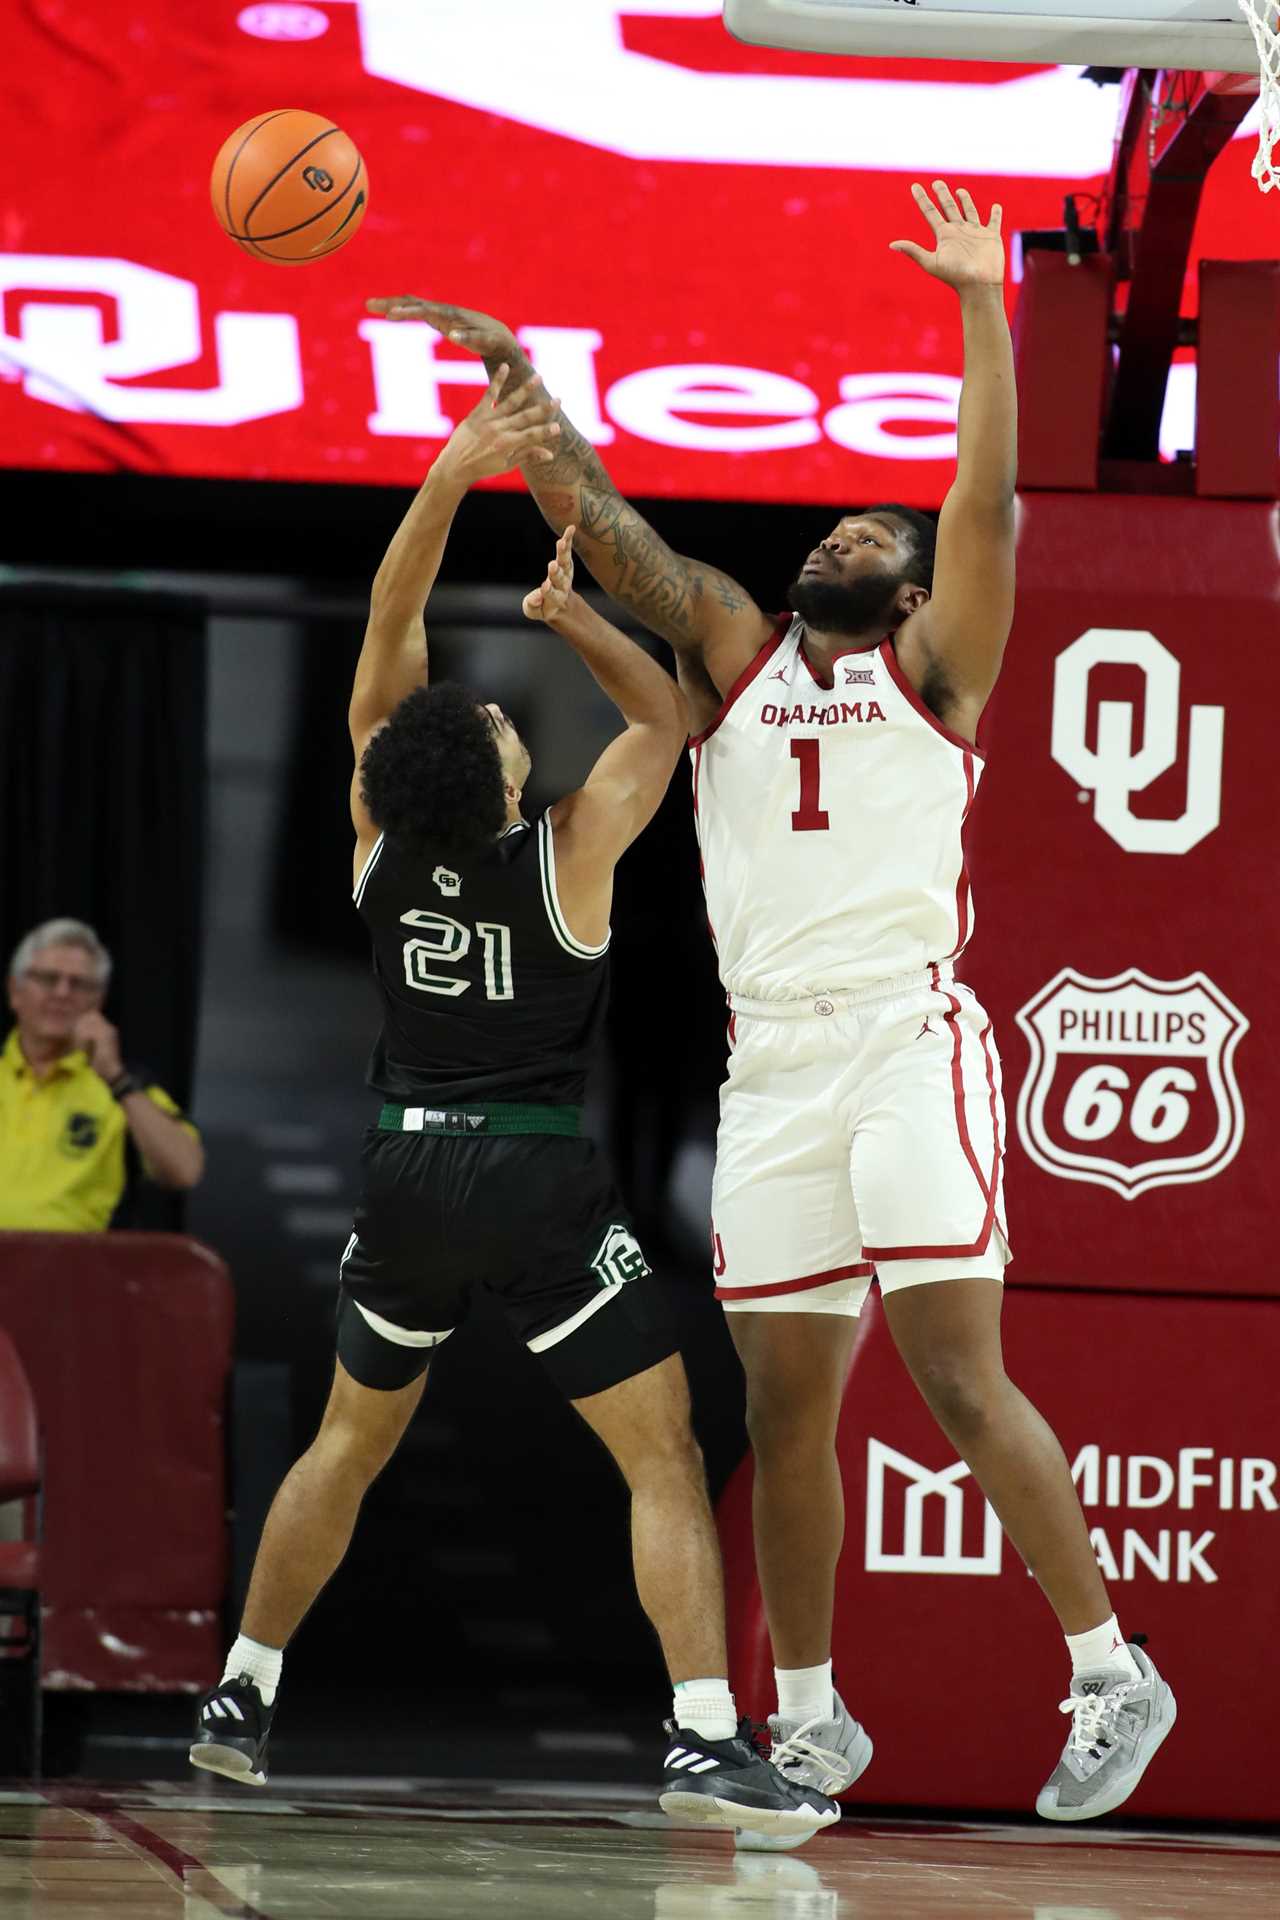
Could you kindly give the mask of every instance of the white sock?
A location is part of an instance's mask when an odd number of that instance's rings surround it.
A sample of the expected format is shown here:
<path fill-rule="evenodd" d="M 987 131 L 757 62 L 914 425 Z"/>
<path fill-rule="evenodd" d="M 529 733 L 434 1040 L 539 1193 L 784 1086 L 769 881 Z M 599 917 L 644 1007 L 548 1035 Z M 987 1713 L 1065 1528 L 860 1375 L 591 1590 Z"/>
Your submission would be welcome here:
<path fill-rule="evenodd" d="M 1136 1680 L 1141 1678 L 1140 1670 L 1123 1638 L 1115 1614 L 1095 1629 L 1079 1634 L 1065 1636 L 1072 1663 L 1073 1678 L 1086 1671 L 1114 1670 Z"/>
<path fill-rule="evenodd" d="M 801 1724 L 812 1720 L 829 1721 L 834 1718 L 834 1700 L 832 1664 L 830 1659 L 823 1664 L 805 1668 L 785 1670 L 775 1668 L 779 1717 L 785 1721 Z"/>
<path fill-rule="evenodd" d="M 706 1739 L 714 1741 L 728 1740 L 736 1734 L 738 1721 L 734 1698 L 724 1678 L 707 1677 L 694 1679 L 674 1684 L 673 1711 L 677 1728 L 694 1732 Z"/>
<path fill-rule="evenodd" d="M 241 1634 L 230 1649 L 222 1678 L 224 1682 L 246 1676 L 256 1685 L 266 1707 L 273 1704 L 280 1681 L 283 1659 L 283 1650 L 269 1647 Z"/>

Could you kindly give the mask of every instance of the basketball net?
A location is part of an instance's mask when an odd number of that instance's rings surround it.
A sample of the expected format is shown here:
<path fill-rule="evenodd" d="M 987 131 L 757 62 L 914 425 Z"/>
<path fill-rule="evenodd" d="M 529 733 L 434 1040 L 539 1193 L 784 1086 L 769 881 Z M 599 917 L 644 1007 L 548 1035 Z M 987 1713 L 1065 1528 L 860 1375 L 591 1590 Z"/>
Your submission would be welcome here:
<path fill-rule="evenodd" d="M 1259 149 L 1252 166 L 1252 173 L 1263 193 L 1280 186 L 1280 154 L 1276 150 L 1280 145 L 1280 4 L 1275 0 L 1239 0 L 1240 8 L 1250 23 L 1258 51 L 1261 70 Z"/>

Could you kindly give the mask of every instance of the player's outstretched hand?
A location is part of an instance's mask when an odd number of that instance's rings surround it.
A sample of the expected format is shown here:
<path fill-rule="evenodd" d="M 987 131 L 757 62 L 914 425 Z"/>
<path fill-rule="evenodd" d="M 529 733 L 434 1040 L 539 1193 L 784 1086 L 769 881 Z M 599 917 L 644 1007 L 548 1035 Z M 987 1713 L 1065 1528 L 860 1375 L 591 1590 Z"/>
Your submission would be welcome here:
<path fill-rule="evenodd" d="M 993 204 L 989 219 L 984 225 L 969 190 L 960 187 L 957 198 L 943 180 L 933 182 L 938 205 L 921 185 L 914 183 L 911 190 L 916 203 L 932 231 L 936 243 L 932 252 L 909 240 L 892 241 L 890 249 L 904 254 L 934 277 L 958 291 L 973 287 L 1003 285 L 1004 253 L 1001 236 L 1002 210 L 1000 203 Z"/>
<path fill-rule="evenodd" d="M 504 362 L 497 368 L 484 397 L 456 427 L 435 463 L 466 486 L 525 464 L 544 464 L 554 459 L 554 443 L 560 432 L 557 401 L 548 396 L 537 378 L 509 392 L 505 391 L 510 370 Z"/>
<path fill-rule="evenodd" d="M 372 314 L 395 321 L 424 321 L 441 333 L 478 356 L 489 358 L 495 355 L 514 361 L 519 351 L 512 329 L 493 317 L 444 302 L 437 302 L 413 296 L 388 297 L 371 298 L 366 301 L 367 310 Z"/>
<path fill-rule="evenodd" d="M 566 527 L 557 542 L 555 554 L 549 565 L 547 575 L 542 585 L 525 596 L 522 605 L 525 617 L 549 623 L 564 615 L 573 591 L 573 540 L 575 528 L 571 525 Z"/>

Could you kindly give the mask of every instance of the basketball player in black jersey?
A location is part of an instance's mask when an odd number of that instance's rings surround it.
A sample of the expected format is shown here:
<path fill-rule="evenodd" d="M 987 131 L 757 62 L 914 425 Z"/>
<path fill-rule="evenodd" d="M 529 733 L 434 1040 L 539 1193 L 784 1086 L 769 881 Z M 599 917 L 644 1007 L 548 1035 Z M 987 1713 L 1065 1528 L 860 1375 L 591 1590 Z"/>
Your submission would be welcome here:
<path fill-rule="evenodd" d="M 657 1308 L 647 1265 L 601 1152 L 579 1129 L 584 1083 L 604 1015 L 613 866 L 655 812 L 686 739 L 686 704 L 671 676 L 572 593 L 572 528 L 524 612 L 547 623 L 577 652 L 627 723 L 579 788 L 531 824 L 520 809 L 531 758 L 503 710 L 451 685 L 428 685 L 423 612 L 455 513 L 471 483 L 552 453 L 555 406 L 535 384 L 507 394 L 505 365 L 438 457 L 379 568 L 351 702 L 355 901 L 371 935 L 384 1021 L 368 1073 L 382 1106 L 364 1141 L 361 1202 L 342 1262 L 335 1381 L 318 1437 L 285 1479 L 266 1522 L 242 1621 L 222 1682 L 202 1700 L 192 1763 L 260 1785 L 285 1645 L 345 1553 L 365 1490 L 393 1453 L 421 1397 L 432 1353 L 465 1316 L 473 1289 L 489 1289 L 511 1326 L 612 1454 L 629 1486 L 637 1593 L 658 1635 L 675 1690 L 660 1804 L 671 1814 L 797 1842 L 840 1817 L 833 1801 L 774 1772 L 740 1729 L 727 1683 L 721 1566 L 676 1338 Z"/>

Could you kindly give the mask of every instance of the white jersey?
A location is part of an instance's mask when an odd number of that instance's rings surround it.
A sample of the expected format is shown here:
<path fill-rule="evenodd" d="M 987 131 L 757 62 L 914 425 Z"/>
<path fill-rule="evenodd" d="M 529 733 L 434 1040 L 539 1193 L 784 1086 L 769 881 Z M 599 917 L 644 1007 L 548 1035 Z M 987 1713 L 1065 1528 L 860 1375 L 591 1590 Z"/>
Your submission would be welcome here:
<path fill-rule="evenodd" d="M 907 680 L 888 639 L 879 648 L 837 655 L 832 689 L 821 686 L 803 651 L 804 623 L 797 617 L 776 632 L 736 682 L 713 724 L 692 742 L 694 802 L 708 912 L 728 998 L 777 1002 L 855 990 L 959 957 L 971 934 L 973 917 L 961 835 L 983 765 L 977 749 L 939 723 Z"/>

